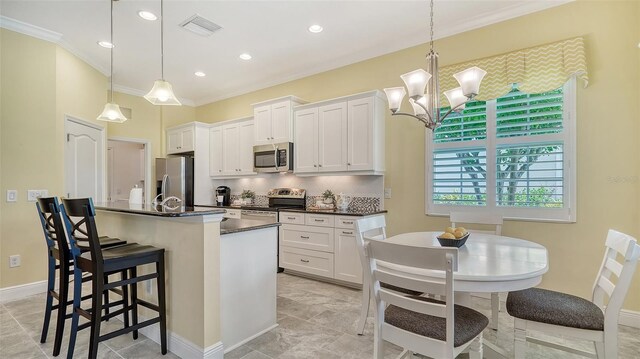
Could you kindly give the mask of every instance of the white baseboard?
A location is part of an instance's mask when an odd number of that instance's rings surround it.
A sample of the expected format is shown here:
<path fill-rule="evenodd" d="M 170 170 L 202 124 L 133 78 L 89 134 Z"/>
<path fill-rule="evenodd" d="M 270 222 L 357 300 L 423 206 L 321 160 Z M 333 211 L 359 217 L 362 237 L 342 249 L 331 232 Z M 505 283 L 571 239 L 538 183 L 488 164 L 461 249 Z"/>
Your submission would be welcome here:
<path fill-rule="evenodd" d="M 206 348 L 202 348 L 186 339 L 168 330 L 167 335 L 167 346 L 169 351 L 183 359 L 223 359 L 224 349 L 222 342 L 218 342 Z M 139 332 L 160 345 L 160 334 L 159 323 L 139 329 Z M 139 316 L 139 322 L 142 322 L 148 319 L 141 316 Z"/>
<path fill-rule="evenodd" d="M 637 311 L 627 310 L 624 309 L 620 311 L 619 318 L 619 324 L 635 328 L 640 328 L 640 312 Z"/>
<path fill-rule="evenodd" d="M 237 348 L 254 339 L 271 330 L 279 326 L 278 325 L 277 323 L 253 335 L 230 347 L 225 347 L 224 352 L 225 353 L 227 353 Z"/>
<path fill-rule="evenodd" d="M 29 296 L 41 293 L 45 293 L 47 290 L 47 280 L 40 281 L 31 283 L 4 288 L 0 288 L 0 302 L 5 302 L 12 301 L 28 297 Z"/>

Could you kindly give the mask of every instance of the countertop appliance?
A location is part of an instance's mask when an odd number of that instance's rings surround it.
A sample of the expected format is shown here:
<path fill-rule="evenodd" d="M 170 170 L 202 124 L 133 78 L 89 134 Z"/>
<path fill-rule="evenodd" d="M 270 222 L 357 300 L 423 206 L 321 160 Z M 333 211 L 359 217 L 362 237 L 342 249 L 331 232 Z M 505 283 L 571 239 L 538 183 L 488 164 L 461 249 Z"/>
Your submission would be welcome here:
<path fill-rule="evenodd" d="M 293 172 L 293 143 L 289 142 L 285 142 L 283 143 L 255 146 L 253 148 L 253 153 L 254 171 L 260 173 Z"/>
<path fill-rule="evenodd" d="M 216 202 L 217 206 L 229 206 L 230 204 L 230 188 L 226 186 L 220 186 L 216 188 Z"/>
<path fill-rule="evenodd" d="M 273 223 L 279 221 L 279 211 L 293 208 L 298 209 L 304 209 L 306 206 L 306 190 L 295 188 L 278 188 L 269 190 L 267 195 L 268 199 L 268 204 L 262 205 L 241 206 L 241 219 L 261 220 L 269 223 Z M 278 238 L 278 272 L 284 271 L 279 265 L 279 236 Z"/>
<path fill-rule="evenodd" d="M 156 178 L 158 199 L 163 200 L 169 197 L 177 197 L 182 201 L 182 205 L 186 207 L 193 207 L 194 201 L 194 159 L 190 156 L 176 156 L 164 158 L 156 158 Z"/>

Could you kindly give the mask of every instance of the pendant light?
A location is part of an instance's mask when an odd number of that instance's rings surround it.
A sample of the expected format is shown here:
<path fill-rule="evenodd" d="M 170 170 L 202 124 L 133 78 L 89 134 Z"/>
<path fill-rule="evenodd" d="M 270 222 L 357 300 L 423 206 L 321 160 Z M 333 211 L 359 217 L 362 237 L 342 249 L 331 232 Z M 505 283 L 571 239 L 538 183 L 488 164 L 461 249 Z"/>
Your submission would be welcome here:
<path fill-rule="evenodd" d="M 120 109 L 119 105 L 113 102 L 113 50 L 114 46 L 112 45 L 110 48 L 110 87 L 109 102 L 105 106 L 101 114 L 97 118 L 97 120 L 109 122 L 114 123 L 122 123 L 128 120 L 122 113 Z M 113 45 L 113 3 L 118 0 L 110 0 L 110 7 L 111 11 L 110 20 L 110 41 Z"/>
<path fill-rule="evenodd" d="M 171 84 L 164 80 L 164 60 L 163 62 L 164 50 L 163 46 L 164 44 L 163 32 L 164 28 L 163 25 L 164 21 L 163 6 L 163 0 L 161 0 L 161 12 L 160 16 L 161 22 L 161 79 L 156 80 L 151 91 L 143 97 L 155 105 L 173 105 L 180 106 L 181 104 L 173 92 Z"/>

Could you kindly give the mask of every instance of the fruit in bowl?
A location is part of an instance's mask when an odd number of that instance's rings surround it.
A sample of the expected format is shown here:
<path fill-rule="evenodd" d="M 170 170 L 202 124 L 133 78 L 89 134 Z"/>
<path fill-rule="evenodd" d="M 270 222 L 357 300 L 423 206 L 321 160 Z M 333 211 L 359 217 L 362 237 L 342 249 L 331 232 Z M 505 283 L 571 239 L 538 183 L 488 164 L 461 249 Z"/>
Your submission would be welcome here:
<path fill-rule="evenodd" d="M 468 234 L 467 230 L 463 227 L 458 227 L 454 228 L 452 227 L 448 227 L 445 232 L 438 236 L 438 238 L 443 239 L 461 239 L 467 235 Z"/>

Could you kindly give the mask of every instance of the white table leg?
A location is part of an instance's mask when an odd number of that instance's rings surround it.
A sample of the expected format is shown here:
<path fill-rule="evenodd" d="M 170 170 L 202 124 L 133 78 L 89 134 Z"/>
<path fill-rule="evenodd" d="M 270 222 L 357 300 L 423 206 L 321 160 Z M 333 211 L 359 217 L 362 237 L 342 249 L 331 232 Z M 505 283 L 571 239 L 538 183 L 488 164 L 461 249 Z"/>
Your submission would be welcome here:
<path fill-rule="evenodd" d="M 363 284 L 362 294 L 361 313 L 356 333 L 359 335 L 363 335 L 366 324 L 366 320 L 367 320 L 370 303 L 370 297 L 371 291 L 369 285 L 369 283 L 366 279 Z"/>

